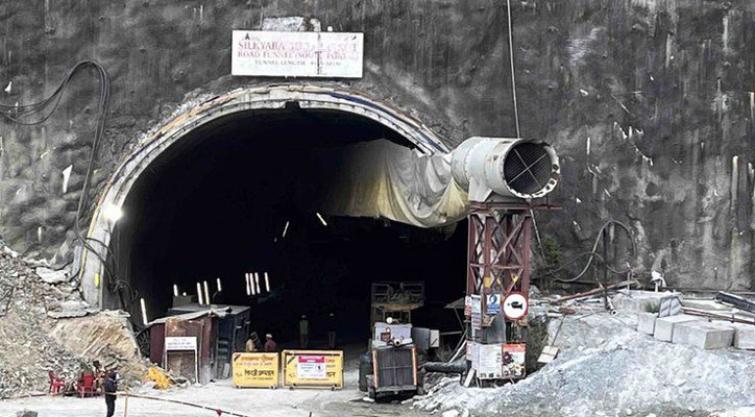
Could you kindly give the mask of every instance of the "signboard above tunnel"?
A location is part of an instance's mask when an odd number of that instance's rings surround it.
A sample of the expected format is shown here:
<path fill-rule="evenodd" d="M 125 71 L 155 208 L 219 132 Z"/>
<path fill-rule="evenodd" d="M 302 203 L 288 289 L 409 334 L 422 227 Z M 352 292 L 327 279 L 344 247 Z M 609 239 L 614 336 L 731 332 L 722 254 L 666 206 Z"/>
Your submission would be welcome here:
<path fill-rule="evenodd" d="M 311 77 L 338 78 L 361 78 L 363 69 L 363 33 L 317 32 L 291 32 L 249 31 L 235 30 L 232 37 L 232 75 L 237 76 Z"/>

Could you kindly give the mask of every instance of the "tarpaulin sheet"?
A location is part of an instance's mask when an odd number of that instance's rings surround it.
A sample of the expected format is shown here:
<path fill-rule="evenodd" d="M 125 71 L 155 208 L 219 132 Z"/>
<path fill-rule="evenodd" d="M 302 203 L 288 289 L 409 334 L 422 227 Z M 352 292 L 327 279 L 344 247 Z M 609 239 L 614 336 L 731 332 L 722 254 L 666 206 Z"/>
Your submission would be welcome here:
<path fill-rule="evenodd" d="M 318 156 L 327 194 L 323 209 L 327 214 L 357 217 L 384 218 L 424 228 L 450 224 L 465 218 L 467 210 L 467 193 L 454 181 L 451 172 L 450 155 L 427 155 L 387 140 L 375 140 L 327 150 Z"/>

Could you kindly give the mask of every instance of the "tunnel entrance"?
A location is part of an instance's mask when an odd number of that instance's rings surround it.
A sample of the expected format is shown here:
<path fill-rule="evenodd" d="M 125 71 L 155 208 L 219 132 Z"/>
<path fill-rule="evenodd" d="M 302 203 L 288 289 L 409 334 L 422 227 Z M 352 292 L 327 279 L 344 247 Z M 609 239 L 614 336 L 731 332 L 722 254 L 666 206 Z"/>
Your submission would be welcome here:
<path fill-rule="evenodd" d="M 139 298 L 144 298 L 150 320 L 164 315 L 172 305 L 174 285 L 180 294 L 196 295 L 196 282 L 208 282 L 213 303 L 252 306 L 252 328 L 259 333 L 273 332 L 282 343 L 295 340 L 299 315 L 306 314 L 310 320 L 313 341 L 326 336 L 329 314 L 334 312 L 341 341 L 364 341 L 369 335 L 369 305 L 370 283 L 378 281 L 425 281 L 427 292 L 426 307 L 414 315 L 414 323 L 437 328 L 444 321 L 448 331 L 458 327 L 452 312 L 442 310 L 444 304 L 464 294 L 466 227 L 423 229 L 381 219 L 330 217 L 318 210 L 327 194 L 322 186 L 330 180 L 320 175 L 322 164 L 339 163 L 324 157 L 330 150 L 364 141 L 386 140 L 408 147 L 417 147 L 408 137 L 370 118 L 339 110 L 303 108 L 293 101 L 275 109 L 256 109 L 231 113 L 190 130 L 147 165 L 123 197 L 122 216 L 109 227 L 109 251 L 102 272 L 101 303 L 106 308 L 121 308 L 130 312 L 135 322 L 140 322 Z M 244 285 L 247 272 L 269 273 L 270 291 L 249 297 Z M 217 292 L 217 279 L 222 283 L 222 291 Z"/>

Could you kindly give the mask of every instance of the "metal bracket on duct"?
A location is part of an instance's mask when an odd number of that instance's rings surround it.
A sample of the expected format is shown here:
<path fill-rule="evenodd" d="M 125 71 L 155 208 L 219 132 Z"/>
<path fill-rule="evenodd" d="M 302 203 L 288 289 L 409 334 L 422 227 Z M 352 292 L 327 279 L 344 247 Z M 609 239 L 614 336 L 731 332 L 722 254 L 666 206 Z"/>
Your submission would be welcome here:
<path fill-rule="evenodd" d="M 509 201 L 542 197 L 553 189 L 558 181 L 559 169 L 556 154 L 550 146 L 525 140 L 474 137 L 467 140 L 450 153 L 427 155 L 386 140 L 371 141 L 329 150 L 317 156 L 327 191 L 322 210 L 329 214 L 342 216 L 384 218 L 420 227 L 435 227 L 454 223 L 466 217 L 469 201 Z"/>

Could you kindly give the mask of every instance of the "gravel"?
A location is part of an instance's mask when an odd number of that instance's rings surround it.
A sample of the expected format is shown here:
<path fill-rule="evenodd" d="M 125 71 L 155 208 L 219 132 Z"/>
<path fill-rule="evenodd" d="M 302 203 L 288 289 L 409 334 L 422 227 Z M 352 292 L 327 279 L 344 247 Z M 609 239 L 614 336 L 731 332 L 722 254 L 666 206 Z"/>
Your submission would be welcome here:
<path fill-rule="evenodd" d="M 647 415 L 653 413 L 662 416 L 708 416 L 712 411 L 755 405 L 755 352 L 730 349 L 710 351 L 657 341 L 635 331 L 636 315 L 627 313 L 614 316 L 601 312 L 586 316 L 590 310 L 583 305 L 576 315 L 565 318 L 556 343 L 562 351 L 556 360 L 520 382 L 492 389 L 464 388 L 459 385 L 458 378 L 444 380 L 434 394 L 416 401 L 414 406 L 424 411 L 467 410 L 473 416 L 561 416 L 566 417 L 592 415 L 607 416 Z M 561 319 L 555 319 L 549 323 L 549 332 L 553 335 Z"/>

